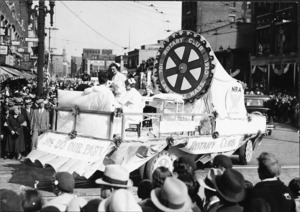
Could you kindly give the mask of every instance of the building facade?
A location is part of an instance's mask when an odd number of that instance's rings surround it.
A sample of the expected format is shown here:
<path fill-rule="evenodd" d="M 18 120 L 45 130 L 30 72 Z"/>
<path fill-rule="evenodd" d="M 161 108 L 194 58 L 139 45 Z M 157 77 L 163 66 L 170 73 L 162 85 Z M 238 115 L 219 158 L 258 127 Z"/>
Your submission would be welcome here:
<path fill-rule="evenodd" d="M 71 76 L 74 77 L 78 76 L 80 75 L 82 66 L 81 67 L 82 61 L 82 57 L 71 56 Z"/>
<path fill-rule="evenodd" d="M 82 72 L 85 71 L 87 71 L 92 77 L 97 76 L 97 73 L 102 70 L 107 70 L 110 64 L 116 61 L 115 60 L 116 55 L 114 55 L 112 50 L 110 49 L 83 49 L 82 58 Z"/>
<path fill-rule="evenodd" d="M 266 2 L 262 3 L 256 2 L 252 4 L 252 21 L 255 25 L 255 50 L 250 58 L 251 68 L 251 85 L 262 84 L 269 90 L 285 91 L 294 94 L 299 94 L 300 85 L 299 80 L 299 62 L 300 58 L 299 51 L 299 26 L 300 15 L 299 8 L 299 3 L 283 3 L 285 2 L 275 3 Z"/>

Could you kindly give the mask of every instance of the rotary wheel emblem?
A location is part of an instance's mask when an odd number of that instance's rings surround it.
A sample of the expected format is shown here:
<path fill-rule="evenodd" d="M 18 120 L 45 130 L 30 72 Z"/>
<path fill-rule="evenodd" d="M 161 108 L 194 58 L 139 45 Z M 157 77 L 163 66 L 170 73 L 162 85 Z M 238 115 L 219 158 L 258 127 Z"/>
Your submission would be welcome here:
<path fill-rule="evenodd" d="M 214 67 L 213 61 L 214 57 L 208 44 L 204 38 L 200 35 L 190 31 L 180 31 L 171 35 L 168 39 L 164 41 L 164 46 L 159 49 L 156 59 L 156 75 L 158 83 L 162 92 L 175 93 L 183 96 L 184 100 L 191 102 L 196 98 L 200 98 L 207 90 L 210 84 L 213 75 L 212 70 Z"/>

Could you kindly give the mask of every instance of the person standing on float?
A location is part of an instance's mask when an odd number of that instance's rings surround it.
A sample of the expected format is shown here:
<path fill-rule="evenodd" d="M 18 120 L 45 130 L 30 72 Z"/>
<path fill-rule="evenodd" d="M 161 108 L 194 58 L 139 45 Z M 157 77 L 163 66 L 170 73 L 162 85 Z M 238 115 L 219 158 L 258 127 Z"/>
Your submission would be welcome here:
<path fill-rule="evenodd" d="M 111 65 L 111 69 L 113 74 L 112 81 L 111 85 L 113 93 L 114 93 L 117 100 L 122 98 L 124 96 L 126 92 L 125 83 L 126 77 L 120 71 L 120 65 L 116 63 L 114 63 Z"/>

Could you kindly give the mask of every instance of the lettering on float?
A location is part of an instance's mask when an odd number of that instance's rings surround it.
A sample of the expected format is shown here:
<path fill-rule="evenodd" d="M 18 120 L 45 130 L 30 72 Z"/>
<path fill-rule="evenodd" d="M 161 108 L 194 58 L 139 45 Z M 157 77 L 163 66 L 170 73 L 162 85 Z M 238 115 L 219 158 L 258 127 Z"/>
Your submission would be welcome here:
<path fill-rule="evenodd" d="M 60 139 L 56 140 L 52 138 L 46 138 L 41 144 L 45 147 L 46 147 L 50 148 L 55 151 L 56 150 L 66 151 L 66 155 L 69 151 L 69 153 L 75 153 L 90 156 L 101 156 L 102 153 L 104 149 L 104 146 L 103 146 L 88 144 L 84 142 L 75 141 L 65 140 Z"/>
<path fill-rule="evenodd" d="M 235 86 L 236 87 L 232 87 L 232 92 L 241 92 L 241 87 Z"/>
<path fill-rule="evenodd" d="M 169 52 L 171 48 L 175 46 L 176 44 L 181 43 L 182 43 L 184 38 L 180 38 L 176 39 L 169 44 L 165 49 L 163 52 L 164 56 L 165 55 Z"/>
<path fill-rule="evenodd" d="M 223 138 L 219 139 L 206 141 L 197 140 L 193 141 L 193 142 L 188 150 L 192 151 L 203 150 L 218 150 L 227 149 L 233 147 L 235 147 L 237 143 L 237 139 L 235 138 Z"/>

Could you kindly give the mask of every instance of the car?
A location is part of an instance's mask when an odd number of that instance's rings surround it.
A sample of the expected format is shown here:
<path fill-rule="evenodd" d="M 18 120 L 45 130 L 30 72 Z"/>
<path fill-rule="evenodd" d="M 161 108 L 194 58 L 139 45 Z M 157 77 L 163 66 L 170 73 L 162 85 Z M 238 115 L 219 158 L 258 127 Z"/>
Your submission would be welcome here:
<path fill-rule="evenodd" d="M 245 102 L 246 108 L 248 113 L 255 114 L 263 115 L 266 116 L 266 123 L 267 125 L 266 132 L 265 134 L 269 136 L 272 134 L 272 130 L 276 128 L 275 127 L 273 119 L 273 112 L 271 108 L 269 106 L 270 101 L 270 97 L 266 95 L 247 95 L 249 94 L 245 95 Z"/>

